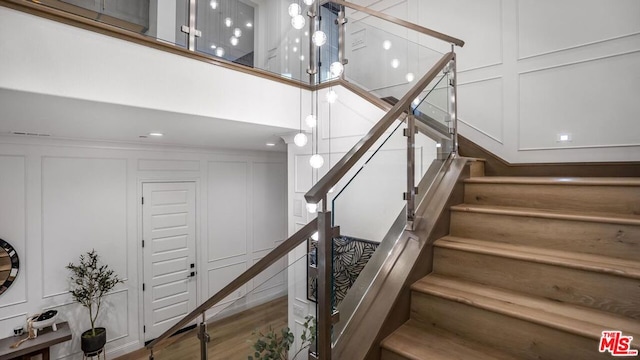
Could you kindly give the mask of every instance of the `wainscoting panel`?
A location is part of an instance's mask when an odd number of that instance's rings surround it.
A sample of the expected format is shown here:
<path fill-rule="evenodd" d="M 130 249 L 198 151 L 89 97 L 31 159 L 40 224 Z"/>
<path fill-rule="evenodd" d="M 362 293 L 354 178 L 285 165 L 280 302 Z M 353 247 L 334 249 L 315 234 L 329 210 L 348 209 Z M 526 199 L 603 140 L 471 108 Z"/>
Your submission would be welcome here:
<path fill-rule="evenodd" d="M 247 254 L 247 240 L 248 222 L 247 217 L 248 201 L 248 162 L 244 161 L 232 162 L 221 162 L 209 162 L 208 183 L 208 220 L 209 237 L 208 242 L 209 262 Z"/>
<path fill-rule="evenodd" d="M 294 157 L 294 191 L 297 193 L 305 193 L 311 188 L 313 180 L 313 170 L 309 164 L 310 155 L 300 154 L 296 154 Z"/>
<path fill-rule="evenodd" d="M 27 302 L 27 272 L 29 261 L 26 250 L 26 165 L 24 156 L 0 156 L 0 238 L 10 244 L 17 252 L 20 264 L 18 275 L 11 285 L 0 297 L 0 308 Z"/>
<path fill-rule="evenodd" d="M 200 161 L 178 160 L 166 160 L 144 159 L 140 159 L 138 162 L 138 170 L 143 171 L 200 171 Z"/>
<path fill-rule="evenodd" d="M 573 0 L 555 1 L 517 0 L 518 48 L 519 59 L 535 57 L 553 52 L 562 51 L 640 33 L 640 3 L 636 0 L 618 0 L 614 2 L 603 0 Z"/>
<path fill-rule="evenodd" d="M 459 120 L 497 142 L 502 143 L 503 139 L 504 113 L 503 108 L 503 81 L 501 77 L 492 78 L 459 84 L 458 89 L 458 95 L 460 102 L 466 105 L 459 108 Z"/>
<path fill-rule="evenodd" d="M 253 192 L 253 252 L 256 252 L 271 249 L 275 246 L 274 242 L 281 240 L 286 239 L 286 210 L 287 206 L 286 199 L 286 181 L 287 177 L 286 164 L 277 162 L 253 162 L 253 182 L 252 186 Z"/>
<path fill-rule="evenodd" d="M 124 279 L 128 276 L 127 225 L 127 163 L 126 159 L 54 157 L 42 157 L 42 261 L 43 277 L 42 290 L 45 298 L 66 293 L 68 289 L 68 272 L 64 267 L 70 262 L 78 262 L 79 255 L 95 248 L 103 261 Z"/>
<path fill-rule="evenodd" d="M 225 266 L 214 268 L 209 270 L 207 275 L 208 277 L 208 298 L 214 295 L 225 286 L 247 269 L 246 261 L 243 261 Z M 236 292 L 219 303 L 224 304 L 239 298 L 246 294 L 246 285 L 238 289 Z"/>
<path fill-rule="evenodd" d="M 637 74 L 637 65 L 640 61 L 640 51 L 631 53 L 542 69 L 521 74 L 520 78 L 519 119 L 519 150 L 553 149 L 571 147 L 602 147 L 640 145 L 638 134 L 639 128 L 637 118 L 640 111 L 640 104 L 637 100 L 637 94 L 640 94 L 640 78 L 636 76 L 625 76 L 625 74 Z M 569 142 L 558 142 L 557 138 L 559 134 L 570 134 L 571 138 Z M 589 86 L 583 86 L 585 79 L 589 79 Z"/>
<path fill-rule="evenodd" d="M 419 23 L 430 28 L 446 34 L 460 38 L 465 41 L 465 47 L 455 49 L 459 55 L 458 72 L 464 72 L 490 66 L 503 64 L 503 37 L 502 0 L 415 0 L 418 8 Z M 426 46 L 443 52 L 450 51 L 449 44 L 432 38 L 425 37 L 422 44 Z"/>
<path fill-rule="evenodd" d="M 278 288 L 277 292 L 284 288 L 286 276 L 286 264 L 287 258 L 284 257 L 262 272 L 253 279 L 253 288 L 252 293 L 255 294 Z M 259 258 L 254 260 L 254 264 L 260 260 Z"/>

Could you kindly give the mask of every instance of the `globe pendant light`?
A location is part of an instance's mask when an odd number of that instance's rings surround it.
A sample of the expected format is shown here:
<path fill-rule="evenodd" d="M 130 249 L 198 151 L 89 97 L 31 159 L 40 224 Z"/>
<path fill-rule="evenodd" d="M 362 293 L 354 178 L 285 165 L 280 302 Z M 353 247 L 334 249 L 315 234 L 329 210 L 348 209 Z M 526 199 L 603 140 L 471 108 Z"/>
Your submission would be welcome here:
<path fill-rule="evenodd" d="M 302 29 L 305 26 L 306 22 L 305 17 L 299 14 L 294 16 L 293 16 L 291 20 L 291 23 L 294 28 L 298 30 Z"/>
<path fill-rule="evenodd" d="M 306 123 L 308 127 L 313 128 L 317 125 L 317 118 L 312 113 L 305 118 L 305 123 Z"/>
<path fill-rule="evenodd" d="M 325 44 L 327 40 L 327 36 L 326 35 L 323 31 L 319 30 L 315 32 L 314 32 L 312 36 L 312 41 L 315 46 L 321 46 Z"/>
<path fill-rule="evenodd" d="M 323 166 L 324 162 L 324 161 L 323 157 L 319 154 L 316 154 L 312 155 L 309 161 L 310 164 L 312 168 L 317 169 L 321 168 Z"/>
<path fill-rule="evenodd" d="M 296 16 L 301 14 L 301 7 L 297 3 L 293 3 L 289 5 L 288 10 L 289 15 L 292 17 Z"/>
<path fill-rule="evenodd" d="M 294 143 L 299 147 L 303 147 L 307 144 L 308 140 L 307 136 L 304 133 L 300 132 L 294 137 Z"/>
<path fill-rule="evenodd" d="M 239 41 L 237 37 L 233 36 L 230 38 L 230 42 L 232 46 L 237 46 Z"/>
<path fill-rule="evenodd" d="M 234 36 L 238 38 L 241 37 L 242 33 L 242 30 L 239 28 L 235 28 L 233 32 Z"/>
<path fill-rule="evenodd" d="M 330 66 L 330 72 L 333 77 L 338 77 L 342 74 L 344 70 L 344 65 L 339 61 L 335 61 L 337 62 L 333 62 Z"/>
<path fill-rule="evenodd" d="M 309 6 L 313 4 L 314 2 L 314 0 L 303 0 L 305 4 Z"/>

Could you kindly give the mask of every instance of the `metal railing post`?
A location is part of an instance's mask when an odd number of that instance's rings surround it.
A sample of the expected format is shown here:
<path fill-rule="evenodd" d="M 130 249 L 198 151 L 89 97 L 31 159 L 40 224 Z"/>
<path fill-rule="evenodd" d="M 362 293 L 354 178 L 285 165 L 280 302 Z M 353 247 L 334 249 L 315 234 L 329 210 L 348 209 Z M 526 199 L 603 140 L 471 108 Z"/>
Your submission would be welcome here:
<path fill-rule="evenodd" d="M 210 336 L 207 332 L 207 326 L 205 320 L 205 315 L 203 311 L 202 317 L 202 321 L 199 326 L 199 330 L 198 337 L 200 341 L 200 348 L 201 360 L 207 360 L 208 356 L 207 347 L 207 345 L 210 340 Z"/>
<path fill-rule="evenodd" d="M 331 360 L 332 341 L 331 336 L 333 308 L 332 303 L 332 276 L 333 272 L 332 255 L 333 233 L 331 225 L 331 211 L 324 211 L 317 214 L 319 239 L 317 253 L 318 263 L 317 312 L 318 317 L 317 320 L 317 354 L 321 360 Z"/>
<path fill-rule="evenodd" d="M 407 191 L 404 195 L 404 198 L 407 202 L 407 229 L 412 230 L 415 218 L 415 198 L 417 193 L 417 189 L 415 186 L 415 137 L 417 130 L 415 124 L 415 116 L 410 114 L 407 118 L 407 127 L 404 131 L 404 134 L 407 138 Z"/>
<path fill-rule="evenodd" d="M 346 29 L 345 29 L 347 21 L 346 17 L 345 8 L 344 6 L 340 6 L 340 10 L 338 14 L 338 18 L 336 19 L 335 23 L 338 27 L 338 60 L 342 65 L 346 65 L 348 63 L 348 59 L 345 58 L 346 34 Z M 342 72 L 341 77 L 343 80 L 345 77 L 345 71 Z"/>
<path fill-rule="evenodd" d="M 458 138 L 457 105 L 457 76 L 456 55 L 454 51 L 454 46 L 452 43 L 451 47 L 454 54 L 453 58 L 449 64 L 449 72 L 450 76 L 449 81 L 449 108 L 451 119 L 450 126 L 452 127 L 451 132 L 453 139 L 452 149 L 452 153 L 458 155 Z"/>
<path fill-rule="evenodd" d="M 307 15 L 309 18 L 309 68 L 306 70 L 309 75 L 309 84 L 312 86 L 317 84 L 316 79 L 316 75 L 318 74 L 317 57 L 317 48 L 311 39 L 313 35 L 319 26 L 317 20 L 319 9 L 318 1 L 316 1 L 310 8 L 307 13 Z"/>

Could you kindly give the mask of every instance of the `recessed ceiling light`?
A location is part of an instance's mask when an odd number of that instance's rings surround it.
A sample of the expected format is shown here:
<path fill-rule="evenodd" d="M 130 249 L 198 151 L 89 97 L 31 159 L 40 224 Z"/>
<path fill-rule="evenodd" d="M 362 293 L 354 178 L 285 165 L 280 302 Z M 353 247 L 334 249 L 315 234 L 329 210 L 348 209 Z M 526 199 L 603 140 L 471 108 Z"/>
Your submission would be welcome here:
<path fill-rule="evenodd" d="M 247 28 L 252 28 L 253 26 L 254 25 L 250 22 L 247 22 L 246 25 Z"/>
<path fill-rule="evenodd" d="M 276 145 L 276 144 L 272 142 L 268 142 L 267 141 L 266 146 L 272 147 Z"/>
<path fill-rule="evenodd" d="M 157 137 L 161 137 L 165 134 L 157 132 L 156 132 L 152 132 L 147 135 Z"/>

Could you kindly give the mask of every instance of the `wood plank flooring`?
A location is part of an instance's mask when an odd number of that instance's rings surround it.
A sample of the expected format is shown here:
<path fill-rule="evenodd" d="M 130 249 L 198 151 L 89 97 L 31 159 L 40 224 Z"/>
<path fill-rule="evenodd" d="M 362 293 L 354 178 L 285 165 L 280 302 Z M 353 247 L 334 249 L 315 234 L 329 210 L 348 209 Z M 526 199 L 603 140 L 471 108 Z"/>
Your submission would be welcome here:
<path fill-rule="evenodd" d="M 252 334 L 256 329 L 265 331 L 270 327 L 279 332 L 280 329 L 287 326 L 287 297 L 285 296 L 215 322 L 208 325 L 208 332 L 211 337 L 211 341 L 208 345 L 208 359 L 215 360 L 219 359 L 232 360 L 246 360 L 248 355 L 252 354 L 252 344 L 255 338 Z M 154 351 L 154 360 L 200 360 L 200 345 L 197 335 L 197 328 L 172 337 L 168 341 L 169 345 L 162 349 Z M 144 348 L 126 355 L 122 356 L 116 360 L 148 360 L 149 352 Z"/>

